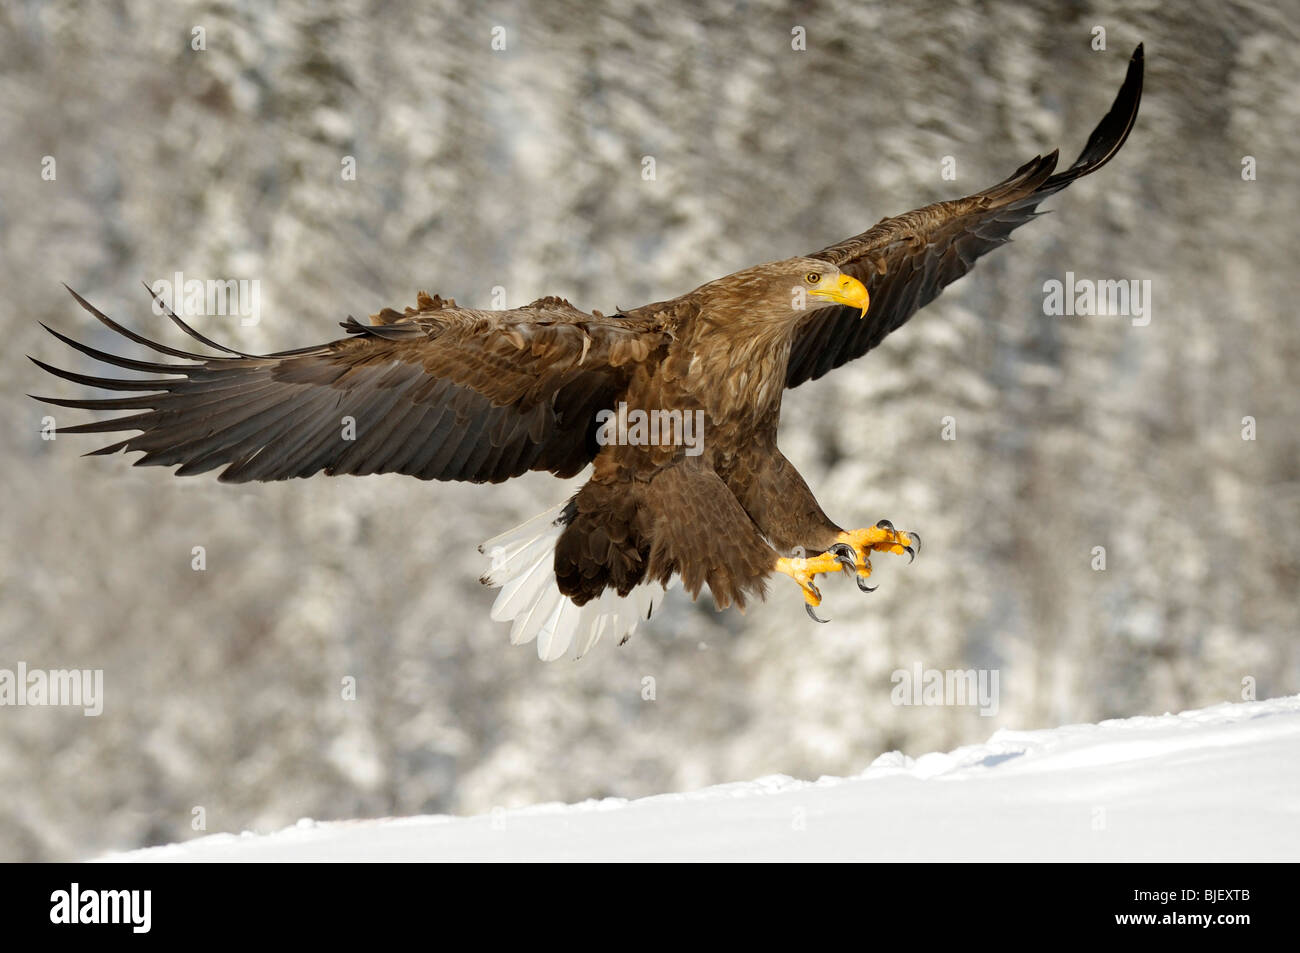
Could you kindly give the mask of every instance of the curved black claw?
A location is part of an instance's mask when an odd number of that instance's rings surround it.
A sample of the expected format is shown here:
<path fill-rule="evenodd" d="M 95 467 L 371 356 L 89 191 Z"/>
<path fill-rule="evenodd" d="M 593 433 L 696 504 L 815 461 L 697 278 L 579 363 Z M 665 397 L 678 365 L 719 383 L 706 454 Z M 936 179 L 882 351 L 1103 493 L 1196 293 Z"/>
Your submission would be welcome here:
<path fill-rule="evenodd" d="M 904 548 L 904 552 L 909 555 L 909 565 L 913 562 L 915 558 L 919 553 L 921 546 L 921 539 L 918 533 L 908 531 L 907 535 L 913 540 L 915 546 L 909 545 Z"/>
<path fill-rule="evenodd" d="M 858 587 L 863 592 L 874 592 L 879 588 L 867 585 L 863 576 L 859 574 L 856 562 L 856 554 L 852 547 L 844 543 L 835 543 L 827 551 L 833 554 L 844 571 L 849 573 L 853 576 Z"/>
<path fill-rule="evenodd" d="M 876 528 L 884 529 L 890 532 L 897 532 L 891 521 L 887 519 L 882 519 L 876 524 Z"/>
<path fill-rule="evenodd" d="M 805 608 L 808 615 L 813 621 L 824 624 L 829 622 L 831 620 L 819 618 L 815 613 L 812 604 L 805 602 Z"/>
<path fill-rule="evenodd" d="M 857 570 L 856 553 L 852 547 L 845 543 L 834 543 L 827 551 L 833 554 L 843 570 L 851 574 L 856 574 Z"/>

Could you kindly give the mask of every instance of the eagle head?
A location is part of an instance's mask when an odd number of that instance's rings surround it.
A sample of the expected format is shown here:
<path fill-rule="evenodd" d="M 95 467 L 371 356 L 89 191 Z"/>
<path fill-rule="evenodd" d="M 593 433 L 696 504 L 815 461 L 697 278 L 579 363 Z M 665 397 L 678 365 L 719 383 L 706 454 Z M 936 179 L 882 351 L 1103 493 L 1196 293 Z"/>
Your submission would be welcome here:
<path fill-rule="evenodd" d="M 698 288 L 705 310 L 716 323 L 755 328 L 765 326 L 792 328 L 810 311 L 836 306 L 857 308 L 864 317 L 869 305 L 869 294 L 860 280 L 841 272 L 833 263 L 811 258 L 792 258 L 753 267 Z"/>
<path fill-rule="evenodd" d="M 806 309 L 816 309 L 839 305 L 860 309 L 860 318 L 866 315 L 869 305 L 869 295 L 867 289 L 858 279 L 843 273 L 833 264 L 815 259 L 797 258 L 781 264 L 788 265 L 790 271 L 798 274 L 799 285 L 791 285 L 803 291 L 803 296 L 792 293 L 792 300 L 804 296 L 807 300 Z"/>

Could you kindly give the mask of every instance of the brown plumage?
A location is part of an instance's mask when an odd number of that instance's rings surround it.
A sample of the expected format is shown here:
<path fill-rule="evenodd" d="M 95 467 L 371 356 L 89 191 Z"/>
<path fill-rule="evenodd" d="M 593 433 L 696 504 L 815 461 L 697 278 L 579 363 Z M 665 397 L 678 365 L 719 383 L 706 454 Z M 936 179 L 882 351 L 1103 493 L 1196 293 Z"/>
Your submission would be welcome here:
<path fill-rule="evenodd" d="M 1139 45 L 1115 102 L 1071 168 L 1053 175 L 1058 154 L 1037 157 L 988 190 L 881 221 L 864 233 L 809 255 L 748 268 L 673 299 L 606 316 L 548 297 L 509 311 L 477 311 L 421 293 L 414 308 L 381 311 L 366 325 L 347 319 L 347 337 L 323 345 L 264 355 L 249 355 L 215 344 L 171 314 L 178 327 L 221 354 L 198 354 L 153 342 L 120 326 L 73 292 L 80 305 L 117 333 L 185 363 L 133 361 L 87 347 L 51 330 L 60 340 L 100 361 L 152 376 L 136 380 L 87 376 L 35 362 L 57 377 L 132 395 L 99 400 L 39 398 L 64 407 L 131 412 L 124 416 L 60 429 L 60 433 L 136 433 L 93 452 L 138 451 L 137 465 L 177 466 L 177 476 L 219 469 L 222 482 L 266 481 L 325 474 L 404 473 L 424 479 L 499 482 L 535 469 L 570 477 L 591 463 L 591 478 L 572 499 L 540 521 L 488 544 L 494 565 L 484 581 L 503 587 L 493 617 L 514 620 L 513 640 L 537 639 L 539 655 L 556 658 L 577 638 L 580 654 L 604 634 L 624 637 L 675 577 L 694 596 L 707 584 L 720 608 L 761 596 L 774 569 L 797 579 L 810 609 L 820 601 L 814 577 L 843 567 L 865 588 L 871 550 L 914 554 L 920 540 L 887 524 L 848 533 L 827 518 L 803 480 L 775 446 L 783 392 L 867 352 L 1034 215 L 1041 200 L 1106 163 L 1122 146 L 1137 114 L 1142 82 L 1142 49 Z M 657 444 L 618 430 L 620 408 L 627 414 L 670 412 Z M 686 426 L 698 420 L 702 439 L 692 445 Z"/>

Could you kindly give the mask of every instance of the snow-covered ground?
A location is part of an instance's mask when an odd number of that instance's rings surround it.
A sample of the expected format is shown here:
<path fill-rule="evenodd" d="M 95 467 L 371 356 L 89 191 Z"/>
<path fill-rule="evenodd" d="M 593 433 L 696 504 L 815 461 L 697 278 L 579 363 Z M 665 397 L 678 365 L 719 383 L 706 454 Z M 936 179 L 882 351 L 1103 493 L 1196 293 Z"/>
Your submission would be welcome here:
<path fill-rule="evenodd" d="M 272 834 L 221 834 L 106 858 L 121 861 L 697 860 L 1300 860 L 1300 695 L 1267 701 L 1219 705 L 1196 711 L 1034 731 L 998 731 L 986 743 L 912 759 L 897 753 L 881 755 L 858 777 L 801 781 L 779 776 L 632 801 L 609 799 L 573 805 L 546 805 L 473 817 L 424 817 L 325 823 L 305 822 Z"/>

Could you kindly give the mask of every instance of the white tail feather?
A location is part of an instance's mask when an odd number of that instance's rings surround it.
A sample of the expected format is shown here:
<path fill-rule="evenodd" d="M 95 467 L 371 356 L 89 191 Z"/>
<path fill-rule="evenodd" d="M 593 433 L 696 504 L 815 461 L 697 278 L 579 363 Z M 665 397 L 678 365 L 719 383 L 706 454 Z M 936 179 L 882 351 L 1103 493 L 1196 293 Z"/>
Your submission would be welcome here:
<path fill-rule="evenodd" d="M 560 592 L 553 570 L 554 549 L 565 527 L 557 522 L 564 505 L 559 505 L 484 543 L 479 549 L 492 560 L 490 569 L 482 576 L 482 583 L 500 589 L 490 614 L 495 621 L 512 621 L 511 644 L 522 644 L 536 639 L 539 658 L 549 661 L 560 658 L 576 643 L 576 658 L 584 655 L 603 637 L 621 640 L 634 633 L 639 622 L 647 618 L 662 601 L 666 588 L 656 583 L 639 585 L 623 598 L 614 589 L 607 589 L 597 598 L 580 607 Z"/>

